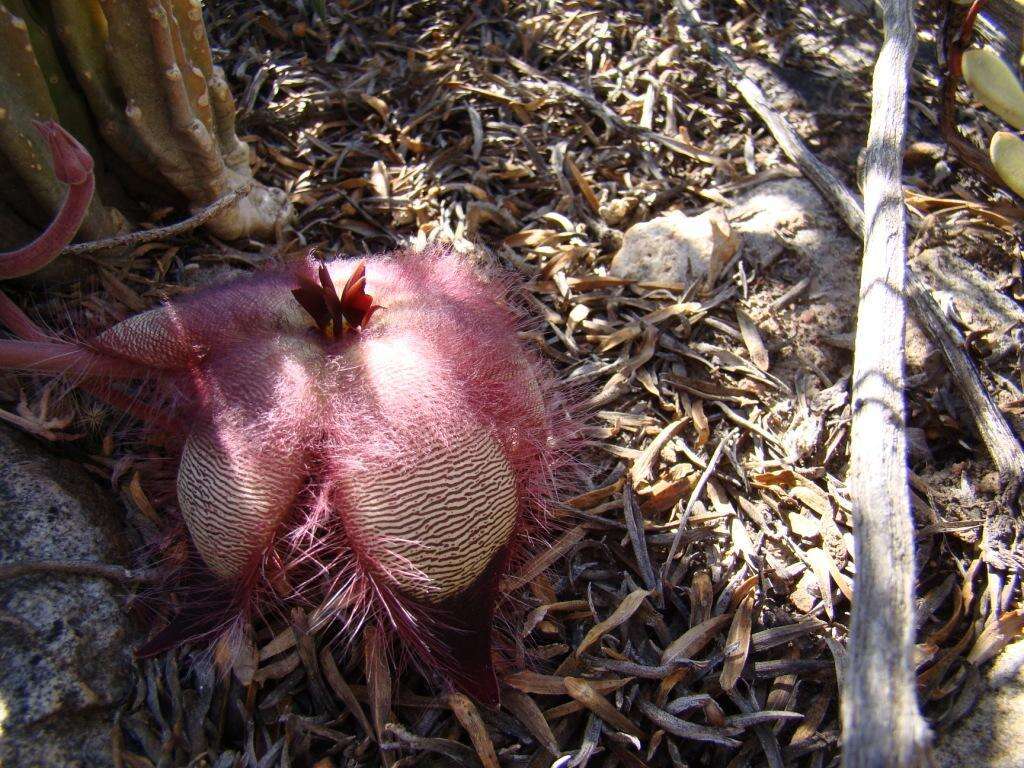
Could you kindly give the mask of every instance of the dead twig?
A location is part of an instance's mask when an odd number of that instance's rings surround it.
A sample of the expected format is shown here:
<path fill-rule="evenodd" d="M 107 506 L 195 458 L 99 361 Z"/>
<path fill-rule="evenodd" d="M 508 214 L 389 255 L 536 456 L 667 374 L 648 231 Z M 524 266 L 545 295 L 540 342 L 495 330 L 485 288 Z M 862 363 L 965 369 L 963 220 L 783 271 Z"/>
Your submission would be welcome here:
<path fill-rule="evenodd" d="M 1017 494 L 1024 475 L 1024 452 L 995 402 L 986 390 L 976 367 L 964 350 L 965 341 L 959 331 L 939 308 L 920 278 L 912 274 L 907 281 L 907 292 L 923 329 L 942 354 L 951 375 L 962 395 L 983 442 L 1000 476 L 1007 503 L 1017 506 Z"/>
<path fill-rule="evenodd" d="M 702 24 L 700 19 L 689 0 L 676 0 L 676 8 L 706 44 L 712 54 L 734 76 L 734 84 L 747 103 L 765 123 L 785 154 L 818 189 L 855 235 L 863 236 L 864 216 L 861 200 L 823 163 L 812 153 L 794 129 L 768 102 L 763 92 L 746 74 L 733 58 L 718 46 Z M 943 352 L 955 383 L 967 403 L 991 401 L 966 350 L 958 343 L 948 323 L 942 321 L 936 322 L 925 303 L 914 300 L 912 304 L 915 318 L 932 336 L 932 340 Z M 998 407 L 969 407 L 979 434 L 993 436 L 993 444 L 985 443 L 991 455 L 994 448 L 1004 455 L 999 459 L 993 458 L 1002 473 L 1000 462 L 1006 460 L 1008 468 L 1015 461 L 1008 454 L 1022 449 Z M 925 287 L 914 266 L 910 264 L 909 286 Z M 1008 436 L 1014 441 L 1012 446 L 1003 442 L 1001 436 Z M 956 370 L 963 372 L 975 370 L 975 375 L 957 374 Z M 1004 487 L 1004 496 L 1013 489 Z"/>
<path fill-rule="evenodd" d="M 170 225 L 67 246 L 59 254 L 63 256 L 80 256 L 110 249 L 121 248 L 131 248 L 145 243 L 157 241 L 189 232 L 199 227 L 225 210 L 242 198 L 252 189 L 251 182 L 232 190 L 206 207 L 201 209 L 188 218 Z"/>
<path fill-rule="evenodd" d="M 864 245 L 853 368 L 850 491 L 853 506 L 856 568 L 849 648 L 849 673 L 845 677 L 842 696 L 844 764 L 848 766 L 915 766 L 928 759 L 930 735 L 917 703 L 914 673 L 914 539 L 910 504 L 904 390 L 906 215 L 902 189 L 902 155 L 906 129 L 910 69 L 917 44 L 911 0 L 889 0 L 881 3 L 885 35 L 873 74 L 872 109 L 865 160 Z"/>
<path fill-rule="evenodd" d="M 736 433 L 731 431 L 721 439 L 691 493 L 686 506 L 680 518 L 662 569 L 662 579 L 666 579 L 673 560 L 681 544 L 682 534 L 686 527 L 691 514 L 705 487 L 714 474 L 716 468 L 726 447 L 735 439 Z"/>
<path fill-rule="evenodd" d="M 718 46 L 711 34 L 705 27 L 693 3 L 688 0 L 675 0 L 676 10 L 695 34 L 702 40 L 711 54 L 732 76 L 734 86 L 748 104 L 766 125 L 784 152 L 798 167 L 805 176 L 820 189 L 847 224 L 859 234 L 863 215 L 859 201 L 849 192 L 835 174 L 817 159 L 799 136 L 780 114 L 772 108 L 762 90 L 727 52 Z"/>
<path fill-rule="evenodd" d="M 24 576 L 39 575 L 71 575 L 102 578 L 117 583 L 131 585 L 156 583 L 162 578 L 160 571 L 156 568 L 133 570 L 117 565 L 94 562 L 70 561 L 56 561 L 48 560 L 0 564 L 0 581 Z"/>
<path fill-rule="evenodd" d="M 979 149 L 961 135 L 956 121 L 956 98 L 958 86 L 962 78 L 962 56 L 972 40 L 974 22 L 981 9 L 987 4 L 987 0 L 977 0 L 966 10 L 959 25 L 951 23 L 958 6 L 949 0 L 946 4 L 946 66 L 940 82 L 941 106 L 939 120 L 939 127 L 943 138 L 961 160 L 991 182 L 1001 187 L 1005 186 L 986 153 Z"/>

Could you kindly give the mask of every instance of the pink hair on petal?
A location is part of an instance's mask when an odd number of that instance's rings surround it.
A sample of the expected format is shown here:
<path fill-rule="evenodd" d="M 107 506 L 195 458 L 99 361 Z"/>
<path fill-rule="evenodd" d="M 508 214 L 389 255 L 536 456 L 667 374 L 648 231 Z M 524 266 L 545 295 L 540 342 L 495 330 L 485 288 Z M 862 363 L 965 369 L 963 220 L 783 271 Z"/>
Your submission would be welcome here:
<path fill-rule="evenodd" d="M 485 703 L 497 703 L 498 685 L 492 662 L 493 614 L 499 607 L 501 578 L 519 567 L 556 528 L 551 510 L 572 473 L 580 413 L 547 364 L 520 342 L 519 333 L 530 326 L 511 278 L 495 268 L 475 266 L 447 249 L 433 248 L 423 252 L 397 252 L 360 261 L 338 259 L 322 265 L 311 259 L 188 295 L 123 322 L 83 344 L 36 340 L 0 343 L 0 366 L 44 347 L 74 351 L 73 364 L 112 377 L 143 370 L 149 382 L 135 411 L 144 418 L 158 407 L 164 418 L 154 429 L 181 447 L 176 497 L 189 533 L 191 555 L 183 566 L 182 612 L 140 651 L 149 654 L 191 638 L 240 637 L 239 622 L 264 613 L 286 616 L 296 604 L 311 612 L 315 629 L 336 621 L 340 640 L 372 621 L 430 675 L 436 674 Z M 108 389 L 108 399 L 123 402 L 123 390 Z"/>

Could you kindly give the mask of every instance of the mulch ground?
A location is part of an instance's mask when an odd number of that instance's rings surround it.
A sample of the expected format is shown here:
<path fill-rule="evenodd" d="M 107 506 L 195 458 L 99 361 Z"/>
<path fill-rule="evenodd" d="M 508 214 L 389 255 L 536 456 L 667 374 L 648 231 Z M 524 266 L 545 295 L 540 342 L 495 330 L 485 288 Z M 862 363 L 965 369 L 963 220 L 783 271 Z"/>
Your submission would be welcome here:
<path fill-rule="evenodd" d="M 310 2 L 208 3 L 209 35 L 238 101 L 239 132 L 254 150 L 258 178 L 288 191 L 298 218 L 275 247 L 218 243 L 202 233 L 139 248 L 127 268 L 107 272 L 87 305 L 114 318 L 226 272 L 302 255 L 309 246 L 350 255 L 436 242 L 487 255 L 519 273 L 543 328 L 529 338 L 588 398 L 587 493 L 567 500 L 564 532 L 515 590 L 515 632 L 526 666 L 505 676 L 502 709 L 492 712 L 440 693 L 414 669 L 367 664 L 361 637 L 345 646 L 273 620 L 253 627 L 250 663 L 217 677 L 207 656 L 189 649 L 138 664 L 137 692 L 124 707 L 115 744 L 121 765 L 483 765 L 571 766 L 830 765 L 840 756 L 837 671 L 842 669 L 855 561 L 847 492 L 851 353 L 837 333 L 826 354 L 804 348 L 803 294 L 830 303 L 852 333 L 856 301 L 814 285 L 779 302 L 800 279 L 788 260 L 765 270 L 739 256 L 712 287 L 641 284 L 609 277 L 608 267 L 627 227 L 673 209 L 697 214 L 764 180 L 795 175 L 769 135 L 664 2 L 338 2 L 321 19 Z M 934 727 L 947 728 L 965 713 L 979 689 L 978 665 L 1013 631 L 993 618 L 1020 603 L 1019 572 L 986 558 L 982 524 L 997 504 L 991 468 L 937 357 L 925 355 L 908 389 L 918 554 L 919 693 Z M 854 1 L 811 3 L 748 1 L 700 4 L 718 40 L 765 79 L 764 86 L 811 146 L 854 187 L 869 114 L 870 70 L 881 33 Z M 914 252 L 938 244 L 973 262 L 1013 300 L 1023 290 L 1010 199 L 943 151 L 938 127 L 937 18 L 925 12 L 912 109 L 908 201 L 919 236 Z M 1020 345 L 1007 329 L 965 327 L 973 353 L 997 398 L 1013 419 L 1021 410 Z M 162 519 L 147 499 L 146 481 L 111 431 L 93 465 L 116 477 L 132 525 L 149 538 Z M 961 100 L 967 138 L 988 136 L 996 122 Z"/>

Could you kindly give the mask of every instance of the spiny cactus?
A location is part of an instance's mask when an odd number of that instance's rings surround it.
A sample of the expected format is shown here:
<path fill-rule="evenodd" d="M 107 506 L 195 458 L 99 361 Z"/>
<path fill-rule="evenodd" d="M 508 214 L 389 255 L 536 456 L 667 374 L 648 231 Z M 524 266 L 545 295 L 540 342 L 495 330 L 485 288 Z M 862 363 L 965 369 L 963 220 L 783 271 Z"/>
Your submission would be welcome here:
<path fill-rule="evenodd" d="M 235 106 L 222 71 L 213 64 L 199 0 L 0 0 L 0 179 L 0 222 L 13 222 L 15 234 L 0 241 L 0 245 L 15 245 L 29 225 L 39 230 L 52 218 L 62 199 L 63 188 L 53 171 L 46 145 L 33 128 L 33 121 L 58 121 L 87 148 L 97 163 L 97 194 L 80 229 L 86 239 L 108 236 L 126 227 L 121 209 L 129 210 L 131 199 L 156 192 L 165 201 L 184 200 L 193 208 L 203 207 L 236 188 L 251 184 L 251 192 L 206 224 L 220 238 L 271 237 L 290 209 L 283 192 L 253 182 L 248 149 L 235 134 Z"/>

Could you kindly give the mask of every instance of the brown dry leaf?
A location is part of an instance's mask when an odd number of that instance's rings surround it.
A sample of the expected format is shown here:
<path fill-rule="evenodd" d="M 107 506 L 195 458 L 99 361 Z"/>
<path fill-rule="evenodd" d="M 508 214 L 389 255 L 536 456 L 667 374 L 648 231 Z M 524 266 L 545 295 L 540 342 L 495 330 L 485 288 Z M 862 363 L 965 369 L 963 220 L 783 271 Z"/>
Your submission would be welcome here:
<path fill-rule="evenodd" d="M 565 502 L 577 509 L 585 510 L 589 509 L 601 502 L 613 496 L 621 490 L 622 486 L 622 479 L 615 482 L 569 499 Z"/>
<path fill-rule="evenodd" d="M 591 211 L 596 214 L 599 214 L 600 208 L 600 202 L 592 187 L 580 170 L 569 154 L 565 155 L 565 163 L 574 181 Z"/>
<path fill-rule="evenodd" d="M 363 647 L 368 689 L 373 726 L 379 741 L 385 726 L 391 720 L 392 682 L 391 675 L 384 646 L 384 640 L 376 626 L 371 625 L 364 628 L 363 635 Z"/>
<path fill-rule="evenodd" d="M 140 475 L 137 471 L 133 473 L 128 485 L 128 489 L 129 495 L 132 501 L 141 513 L 154 524 L 161 525 L 162 519 L 149 500 L 141 485 Z"/>
<path fill-rule="evenodd" d="M 851 582 L 841 571 L 835 560 L 828 552 L 823 550 L 826 561 L 832 580 L 851 604 L 853 600 L 853 586 Z"/>
<path fill-rule="evenodd" d="M 741 601 L 732 621 L 726 642 L 727 651 L 719 681 L 723 690 L 728 691 L 734 687 L 745 665 L 749 649 L 752 624 L 752 614 L 756 595 L 750 593 Z"/>
<path fill-rule="evenodd" d="M 710 438 L 710 423 L 704 411 L 704 401 L 700 398 L 695 398 L 692 404 L 691 414 L 697 431 L 697 437 L 695 443 L 695 447 L 699 449 L 705 446 Z"/>
<path fill-rule="evenodd" d="M 474 703 L 467 697 L 461 693 L 453 692 L 447 696 L 448 703 L 452 711 L 469 736 L 483 765 L 487 768 L 500 768 L 500 764 L 492 741 Z"/>
<path fill-rule="evenodd" d="M 692 658 L 702 650 L 719 632 L 731 619 L 731 614 L 724 614 L 710 618 L 691 628 L 666 647 L 661 656 L 661 663 L 666 664 L 677 658 Z"/>
<path fill-rule="evenodd" d="M 584 637 L 575 651 L 575 655 L 579 657 L 606 634 L 626 622 L 637 610 L 651 593 L 644 589 L 637 589 L 625 597 L 610 616 L 590 629 Z"/>
<path fill-rule="evenodd" d="M 751 317 L 737 306 L 735 312 L 743 340 L 752 361 L 756 367 L 762 371 L 768 371 L 770 365 L 769 354 L 758 327 Z"/>
<path fill-rule="evenodd" d="M 690 596 L 691 611 L 690 620 L 690 628 L 694 627 L 698 624 L 706 621 L 710 618 L 713 605 L 714 589 L 709 573 L 705 570 L 697 570 L 691 579 Z"/>
<path fill-rule="evenodd" d="M 987 625 L 977 639 L 967 656 L 967 660 L 972 663 L 978 665 L 982 664 L 994 657 L 1008 644 L 1024 635 L 1024 610 L 1019 609 L 1006 612 L 995 621 Z"/>
<path fill-rule="evenodd" d="M 228 641 L 230 660 L 230 667 L 233 674 L 243 686 L 249 686 L 253 681 L 258 663 L 258 653 L 252 635 L 251 625 L 247 624 L 240 637 L 232 635 L 232 639 Z"/>
<path fill-rule="evenodd" d="M 382 198 L 388 198 L 391 196 L 390 191 L 390 183 L 387 168 L 383 162 L 378 160 L 374 162 L 371 171 L 370 182 L 375 193 Z"/>
<path fill-rule="evenodd" d="M 509 710 L 530 732 L 541 746 L 552 756 L 558 755 L 561 750 L 557 739 L 543 713 L 533 698 L 516 690 L 511 689 L 503 691 L 502 698 L 502 706 Z"/>
<path fill-rule="evenodd" d="M 835 611 L 832 597 L 830 559 L 827 554 L 819 548 L 811 548 L 806 554 L 807 558 L 810 563 L 812 571 L 818 583 L 826 614 L 831 621 L 835 618 Z"/>
<path fill-rule="evenodd" d="M 834 510 L 827 494 L 817 486 L 811 483 L 801 483 L 790 489 L 789 493 L 791 497 L 799 501 L 822 517 L 834 520 Z M 802 478 L 797 481 L 802 482 Z"/>
<path fill-rule="evenodd" d="M 546 570 L 567 551 L 582 540 L 586 532 L 585 526 L 581 524 L 566 532 L 555 542 L 523 567 L 521 572 L 503 580 L 502 589 L 506 591 L 512 591 L 534 579 Z"/>
<path fill-rule="evenodd" d="M 292 648 L 295 646 L 295 635 L 290 627 L 278 633 L 271 641 L 270 641 L 260 649 L 259 656 L 259 661 L 264 661 Z"/>
<path fill-rule="evenodd" d="M 759 574 L 753 574 L 741 582 L 735 589 L 730 598 L 729 605 L 729 611 L 732 612 L 736 610 L 743 599 L 755 589 L 760 580 Z"/>
<path fill-rule="evenodd" d="M 636 282 L 631 279 L 612 276 L 591 275 L 583 276 L 569 277 L 567 280 L 568 285 L 575 290 L 581 292 L 586 292 L 598 289 L 630 285 Z"/>
<path fill-rule="evenodd" d="M 504 239 L 503 244 L 510 247 L 521 247 L 534 248 L 559 242 L 566 238 L 567 233 L 544 229 L 527 229 L 509 236 Z"/>
<path fill-rule="evenodd" d="M 790 744 L 796 744 L 802 741 L 812 738 L 821 724 L 834 697 L 834 693 L 830 690 L 825 690 L 816 695 L 804 712 L 804 719 L 795 728 L 790 740 Z"/>
<path fill-rule="evenodd" d="M 730 537 L 732 544 L 750 558 L 756 558 L 757 554 L 753 542 L 750 538 L 742 521 L 738 517 L 733 516 L 730 522 Z"/>
<path fill-rule="evenodd" d="M 355 718 L 368 736 L 375 736 L 375 731 L 373 727 L 351 688 L 339 670 L 329 647 L 324 647 L 320 654 L 320 666 L 326 681 L 334 693 Z"/>
<path fill-rule="evenodd" d="M 751 474 L 751 479 L 755 485 L 768 488 L 775 487 L 791 488 L 797 485 L 800 481 L 797 475 L 791 469 L 777 471 Z"/>
<path fill-rule="evenodd" d="M 505 685 L 527 694 L 550 695 L 563 695 L 567 692 L 563 677 L 543 674 L 527 670 L 523 670 L 505 676 L 502 681 Z M 591 681 L 592 685 L 601 692 L 608 692 L 614 690 L 628 682 L 628 679 L 605 679 Z"/>
<path fill-rule="evenodd" d="M 672 509 L 676 503 L 688 496 L 693 489 L 699 477 L 699 473 L 692 473 L 675 480 L 660 480 L 649 487 L 647 499 L 641 504 L 641 510 L 648 515 L 660 513 Z"/>
<path fill-rule="evenodd" d="M 294 671 L 302 663 L 298 652 L 293 652 L 274 662 L 258 668 L 253 675 L 252 679 L 254 683 L 262 684 L 268 681 L 277 680 L 282 678 Z"/>
<path fill-rule="evenodd" d="M 711 728 L 695 724 L 676 717 L 664 711 L 645 700 L 641 699 L 638 703 L 638 707 L 642 713 L 658 726 L 682 739 L 715 743 L 727 748 L 737 748 L 741 746 L 741 742 L 731 737 L 742 732 L 740 728 Z"/>
<path fill-rule="evenodd" d="M 140 312 L 148 308 L 148 303 L 121 280 L 110 270 L 101 268 L 99 272 L 101 280 L 108 291 L 133 312 Z"/>
<path fill-rule="evenodd" d="M 387 120 L 390 111 L 386 102 L 382 99 L 368 93 L 360 93 L 360 98 L 378 114 L 382 120 Z"/>
<path fill-rule="evenodd" d="M 644 449 L 633 465 L 631 472 L 634 485 L 638 486 L 650 480 L 652 476 L 661 451 L 676 434 L 685 423 L 685 419 L 678 419 L 665 426 L 652 441 Z"/>
<path fill-rule="evenodd" d="M 645 738 L 644 731 L 617 709 L 606 699 L 587 681 L 579 678 L 567 677 L 565 681 L 565 689 L 571 697 L 603 720 L 609 725 L 622 732 L 640 738 Z"/>

